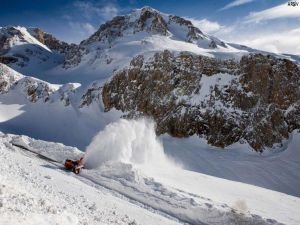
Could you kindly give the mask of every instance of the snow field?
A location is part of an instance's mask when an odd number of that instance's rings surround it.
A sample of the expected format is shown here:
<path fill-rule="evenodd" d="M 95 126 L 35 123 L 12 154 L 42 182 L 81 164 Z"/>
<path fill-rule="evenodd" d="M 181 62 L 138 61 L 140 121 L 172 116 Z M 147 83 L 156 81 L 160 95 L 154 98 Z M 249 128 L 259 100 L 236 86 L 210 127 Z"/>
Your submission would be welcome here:
<path fill-rule="evenodd" d="M 17 136 L 0 134 L 0 157 L 6 163 L 1 167 L 0 182 L 0 224 L 44 224 L 67 224 L 114 224 L 118 225 L 157 224 L 177 224 L 177 222 L 166 218 L 158 214 L 153 213 L 131 203 L 119 197 L 115 197 L 112 193 L 102 188 L 95 185 L 89 185 L 88 181 L 82 182 L 77 176 L 72 173 L 66 172 L 62 168 L 43 160 L 37 158 L 31 153 L 25 152 L 14 146 L 9 142 Z M 73 153 L 73 157 L 77 157 L 79 153 L 77 149 L 65 147 L 62 144 L 41 142 L 23 137 L 17 141 L 24 144 L 29 140 L 28 144 L 40 150 L 48 148 L 43 153 L 47 152 L 49 157 L 55 158 L 55 153 L 61 152 L 61 158 L 69 154 Z"/>

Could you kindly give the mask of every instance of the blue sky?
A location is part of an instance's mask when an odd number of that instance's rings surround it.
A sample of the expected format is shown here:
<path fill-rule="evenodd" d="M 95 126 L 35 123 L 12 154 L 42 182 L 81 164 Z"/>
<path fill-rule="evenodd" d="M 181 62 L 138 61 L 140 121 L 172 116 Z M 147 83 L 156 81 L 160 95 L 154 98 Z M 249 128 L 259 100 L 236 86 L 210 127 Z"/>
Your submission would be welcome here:
<path fill-rule="evenodd" d="M 0 26 L 17 25 L 39 27 L 48 32 L 65 41 L 77 43 L 86 38 L 98 29 L 101 24 L 115 16 L 129 13 L 133 8 L 140 8 L 147 5 L 166 13 L 173 14 L 188 18 L 203 31 L 230 42 L 235 42 L 266 50 L 278 52 L 286 52 L 296 54 L 300 54 L 300 24 L 300 2 L 298 7 L 294 7 L 288 6 L 287 1 L 279 0 L 186 0 L 182 1 L 170 0 L 104 0 L 53 0 L 49 1 L 33 0 L 5 0 L 1 3 L 0 14 Z"/>

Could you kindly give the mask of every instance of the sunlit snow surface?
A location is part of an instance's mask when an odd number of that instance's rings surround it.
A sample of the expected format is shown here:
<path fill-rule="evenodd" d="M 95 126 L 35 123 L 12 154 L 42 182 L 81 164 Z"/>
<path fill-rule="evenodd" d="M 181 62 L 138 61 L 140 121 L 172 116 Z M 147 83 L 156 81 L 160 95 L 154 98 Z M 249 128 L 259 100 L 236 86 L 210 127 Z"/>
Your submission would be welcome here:
<path fill-rule="evenodd" d="M 180 141 L 175 145 L 170 138 L 164 136 L 163 145 L 173 147 L 173 154 L 171 159 L 165 155 L 162 143 L 153 133 L 152 123 L 146 120 L 134 121 L 126 121 L 120 120 L 110 125 L 95 137 L 92 143 L 87 149 L 86 163 L 90 168 L 84 169 L 78 177 L 61 169 L 61 166 L 37 158 L 33 155 L 11 145 L 13 143 L 26 146 L 31 149 L 61 162 L 66 158 L 79 158 L 83 153 L 75 148 L 67 147 L 61 144 L 39 141 L 23 136 L 1 135 L 0 141 L 1 157 L 5 162 L 0 177 L 2 185 L 1 190 L 3 202 L 1 209 L 4 213 L 0 220 L 18 221 L 23 217 L 25 222 L 32 218 L 44 218 L 44 224 L 69 223 L 60 220 L 70 217 L 68 222 L 76 224 L 81 219 L 86 221 L 90 224 L 98 224 L 95 220 L 97 213 L 103 214 L 99 221 L 112 219 L 111 207 L 115 207 L 116 217 L 121 219 L 116 222 L 106 222 L 106 224 L 125 224 L 134 219 L 140 224 L 174 224 L 185 222 L 192 224 L 276 224 L 280 223 L 294 225 L 299 224 L 300 220 L 298 213 L 300 205 L 300 198 L 258 187 L 215 177 L 185 169 L 195 164 L 196 158 L 202 153 L 209 156 L 205 151 L 204 144 L 191 138 Z M 246 159 L 261 158 L 261 162 L 275 161 L 272 168 L 265 168 L 269 173 L 271 169 L 275 171 L 280 161 L 287 162 L 292 158 L 296 159 L 299 155 L 295 147 L 300 144 L 300 134 L 295 132 L 287 148 L 281 153 L 282 157 L 274 158 L 272 154 L 265 156 L 260 156 L 243 151 L 246 146 L 236 146 L 236 161 L 244 164 L 252 171 L 256 169 L 257 164 L 247 164 Z M 232 161 L 232 168 L 236 167 L 234 159 L 220 153 L 216 164 L 209 164 L 211 171 L 216 171 L 218 166 L 222 169 Z M 181 158 L 180 152 L 185 150 L 190 154 L 194 154 L 194 160 L 186 158 L 180 162 L 174 163 L 174 158 Z M 293 179 L 298 180 L 297 167 L 293 166 Z M 273 174 L 267 178 L 280 179 L 281 174 Z M 115 138 L 110 137 L 118 127 L 120 132 Z M 243 171 L 232 171 L 236 176 L 244 176 Z M 34 202 L 30 204 L 21 205 L 18 201 Z M 284 167 L 289 168 L 293 162 L 292 160 Z M 141 142 L 140 137 L 149 136 Z M 210 151 L 222 151 L 214 148 Z M 285 182 L 294 182 L 286 179 Z M 203 160 L 200 156 L 199 163 Z M 28 191 L 34 188 L 34 192 Z M 70 204 L 73 206 L 63 207 Z"/>
<path fill-rule="evenodd" d="M 182 42 L 183 31 L 180 27 L 171 26 L 169 35 L 163 36 L 140 32 L 133 35 L 127 34 L 118 39 L 110 46 L 101 46 L 96 43 L 87 46 L 89 53 L 84 55 L 80 63 L 67 69 L 62 68 L 62 56 L 51 51 L 30 35 L 25 28 L 18 27 L 25 40 L 13 39 L 11 43 L 12 48 L 8 56 L 29 50 L 34 52 L 26 67 L 12 65 L 18 71 L 35 77 L 26 77 L 2 65 L 5 75 L 10 74 L 6 81 L 11 85 L 18 80 L 13 89 L 0 95 L 0 131 L 7 133 L 24 134 L 34 138 L 65 143 L 61 144 L 37 140 L 25 136 L 7 135 L 0 132 L 0 155 L 2 162 L 0 177 L 0 224 L 150 224 L 181 224 L 186 222 L 192 224 L 282 224 L 300 225 L 299 213 L 300 209 L 300 135 L 295 130 L 283 145 L 260 154 L 252 151 L 248 145 L 239 143 L 229 146 L 225 150 L 209 146 L 206 141 L 195 136 L 185 139 L 176 139 L 165 135 L 157 139 L 154 130 L 155 124 L 149 120 L 129 121 L 119 119 L 122 113 L 115 110 L 105 114 L 101 99 L 95 100 L 87 107 L 80 107 L 82 96 L 93 81 L 97 80 L 98 88 L 111 77 L 114 72 L 127 66 L 134 56 L 141 54 L 148 60 L 155 53 L 166 49 L 173 52 L 188 51 L 194 54 L 223 59 L 231 58 L 238 59 L 245 54 L 260 51 L 235 44 L 227 44 L 227 48 L 221 47 L 215 49 L 207 48 L 208 39 L 204 39 L 197 43 Z M 82 151 L 64 145 L 77 146 L 86 152 L 85 160 L 87 168 L 78 176 L 63 170 L 61 165 L 45 161 L 12 145 L 12 143 L 25 145 L 35 151 L 62 162 L 67 158 L 77 159 L 83 155 Z M 190 99 L 191 104 L 197 105 L 202 100 L 206 98 L 209 85 L 227 85 L 234 77 L 230 74 L 218 74 L 210 77 L 203 75 L 201 81 L 207 85 L 196 95 L 182 97 Z M 40 99 L 34 103 L 30 102 L 23 83 L 28 80 L 39 82 L 46 82 L 52 92 L 47 103 Z M 66 91 L 69 95 L 70 104 L 66 106 L 61 99 L 61 93 Z M 292 59 L 294 56 L 275 55 Z"/>

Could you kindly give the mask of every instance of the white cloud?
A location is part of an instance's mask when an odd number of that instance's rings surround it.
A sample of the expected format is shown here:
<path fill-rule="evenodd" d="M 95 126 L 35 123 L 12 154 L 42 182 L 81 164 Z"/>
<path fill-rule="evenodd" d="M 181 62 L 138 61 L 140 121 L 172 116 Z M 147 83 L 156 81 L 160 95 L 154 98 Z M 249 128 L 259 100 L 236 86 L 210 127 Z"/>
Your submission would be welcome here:
<path fill-rule="evenodd" d="M 85 22 L 84 23 L 78 22 L 71 22 L 70 20 L 69 24 L 71 28 L 77 31 L 82 34 L 86 35 L 90 35 L 96 31 L 96 29 L 92 24 Z"/>
<path fill-rule="evenodd" d="M 83 29 L 84 30 L 88 33 L 86 34 L 90 34 L 89 35 L 95 32 L 96 30 L 96 29 L 92 24 L 88 23 L 82 23 L 80 24 Z"/>
<path fill-rule="evenodd" d="M 96 29 L 92 24 L 85 22 L 77 22 L 69 21 L 68 24 L 70 28 L 69 29 L 68 35 L 65 36 L 65 41 L 73 43 L 78 43 L 87 38 L 96 31 Z"/>
<path fill-rule="evenodd" d="M 80 1 L 76 1 L 73 6 L 83 13 L 83 17 L 84 16 L 88 19 L 90 19 L 94 17 L 99 17 L 99 18 L 107 20 L 110 19 L 115 16 L 119 13 L 119 10 L 117 6 L 111 3 L 109 3 L 105 5 L 93 4 L 95 3 Z"/>
<path fill-rule="evenodd" d="M 69 27 L 69 31 L 64 34 L 64 40 L 68 42 L 78 43 L 87 38 L 96 31 L 95 26 L 99 26 L 100 24 L 105 22 L 115 16 L 119 14 L 119 7 L 111 1 L 100 1 L 96 2 L 80 1 L 75 1 L 70 7 L 69 9 L 63 17 L 67 22 L 66 22 Z"/>
<path fill-rule="evenodd" d="M 280 5 L 261 11 L 257 12 L 252 12 L 246 17 L 246 21 L 249 22 L 258 22 L 266 20 L 270 20 L 282 18 L 300 18 L 300 5 L 296 7 L 289 6 L 287 5 L 289 4 L 285 3 Z"/>
<path fill-rule="evenodd" d="M 297 7 L 288 6 L 288 2 L 265 10 L 250 13 L 250 14 L 242 19 L 236 21 L 235 23 L 225 26 L 221 24 L 219 25 L 223 28 L 218 30 L 213 34 L 221 39 L 234 43 L 241 44 L 258 49 L 278 53 L 286 53 L 300 55 L 300 47 L 299 43 L 300 37 L 300 5 Z"/>
<path fill-rule="evenodd" d="M 229 9 L 235 7 L 249 3 L 254 1 L 256 0 L 235 0 L 226 5 L 222 8 L 221 7 L 220 11 Z"/>
<path fill-rule="evenodd" d="M 300 47 L 299 43 L 300 37 L 300 28 L 295 28 L 297 29 L 287 30 L 282 30 L 282 32 L 257 33 L 256 34 L 255 36 L 244 35 L 237 38 L 235 41 L 245 45 L 259 49 L 276 53 L 287 53 L 299 55 L 300 53 Z"/>
<path fill-rule="evenodd" d="M 101 15 L 102 15 L 104 19 L 110 19 L 118 15 L 119 12 L 118 8 L 117 8 L 113 5 L 108 5 L 104 6 L 104 7 L 99 10 L 101 11 L 99 11 Z"/>
<path fill-rule="evenodd" d="M 244 21 L 240 21 L 236 23 L 229 26 L 220 25 L 223 28 L 214 33 L 215 36 L 227 42 L 246 45 L 247 46 L 261 50 L 277 53 L 287 53 L 291 54 L 300 55 L 300 47 L 299 43 L 300 37 L 300 29 L 297 23 L 293 24 L 280 23 L 244 23 Z"/>
<path fill-rule="evenodd" d="M 206 33 L 212 34 L 218 31 L 224 27 L 217 22 L 211 21 L 206 19 L 202 19 L 200 20 L 192 18 L 186 18 L 191 21 L 195 27 L 199 28 L 200 30 Z"/>

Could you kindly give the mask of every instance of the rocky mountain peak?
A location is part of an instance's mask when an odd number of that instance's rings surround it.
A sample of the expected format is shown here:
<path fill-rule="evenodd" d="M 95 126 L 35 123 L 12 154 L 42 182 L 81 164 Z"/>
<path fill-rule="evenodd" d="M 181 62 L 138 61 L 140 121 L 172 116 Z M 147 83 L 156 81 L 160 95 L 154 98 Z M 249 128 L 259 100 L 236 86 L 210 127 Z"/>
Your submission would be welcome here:
<path fill-rule="evenodd" d="M 59 40 L 52 35 L 46 32 L 39 28 L 32 27 L 28 28 L 18 26 L 14 27 L 6 27 L 0 28 L 0 63 L 2 63 L 10 65 L 14 65 L 20 68 L 26 67 L 32 63 L 37 63 L 39 67 L 42 65 L 48 68 L 47 64 L 57 65 L 63 62 L 63 67 L 68 67 L 69 64 L 75 65 L 79 63 L 82 49 L 76 44 L 69 44 L 65 42 Z"/>
<path fill-rule="evenodd" d="M 0 28 L 0 62 L 7 64 L 16 64 L 20 67 L 23 67 L 29 64 L 31 58 L 35 58 L 40 63 L 47 61 L 48 57 L 52 54 L 51 50 L 44 44 L 39 41 L 33 36 L 29 32 L 26 27 L 14 26 L 16 27 L 9 26 L 11 27 L 6 27 Z"/>
<path fill-rule="evenodd" d="M 26 39 L 20 28 L 21 27 L 14 27 L 10 26 L 8 27 L 4 27 L 0 29 L 0 53 L 3 54 L 7 52 L 12 46 L 18 42 L 26 42 Z"/>
<path fill-rule="evenodd" d="M 60 53 L 65 53 L 68 48 L 69 48 L 69 44 L 65 42 L 59 40 L 52 35 L 46 32 L 45 32 L 39 28 L 28 28 L 27 31 L 41 43 L 45 45 L 50 49 L 54 51 L 56 51 Z"/>
<path fill-rule="evenodd" d="M 111 44 L 114 40 L 123 36 L 136 34 L 136 33 L 144 31 L 150 34 L 158 34 L 164 36 L 170 35 L 175 37 L 180 35 L 179 39 L 183 37 L 183 41 L 192 42 L 196 41 L 206 36 L 200 30 L 200 29 L 194 26 L 191 21 L 190 21 L 178 16 L 170 15 L 160 12 L 150 7 L 147 6 L 140 9 L 133 10 L 130 14 L 122 16 L 116 16 L 111 20 L 101 25 L 99 29 L 92 36 L 86 40 L 85 40 L 80 44 L 87 45 L 97 42 L 103 43 L 107 43 Z M 179 35 L 178 33 L 184 33 Z"/>
<path fill-rule="evenodd" d="M 96 42 L 110 43 L 119 37 L 121 37 L 129 34 L 131 35 L 141 31 L 145 31 L 151 33 L 157 33 L 162 35 L 166 35 L 168 30 L 167 23 L 159 12 L 149 7 L 145 7 L 141 9 L 134 10 L 131 14 L 123 16 L 116 16 L 111 20 L 101 25 L 99 29 L 92 36 L 86 40 L 85 40 L 80 44 L 87 45 Z"/>
<path fill-rule="evenodd" d="M 78 45 L 74 44 L 69 44 L 65 42 L 59 40 L 52 35 L 38 28 L 28 28 L 28 30 L 32 36 L 36 38 L 39 42 L 47 46 L 51 50 L 64 56 L 64 62 L 63 67 L 67 69 L 70 64 L 77 65 L 80 61 L 80 57 L 83 51 Z"/>
<path fill-rule="evenodd" d="M 168 28 L 167 23 L 163 17 L 163 15 L 154 9 L 150 7 L 145 7 L 136 11 L 140 11 L 140 14 L 136 21 L 135 28 L 137 29 L 134 31 L 140 31 L 145 30 L 149 32 L 163 34 L 161 35 L 166 35 L 168 30 Z"/>

